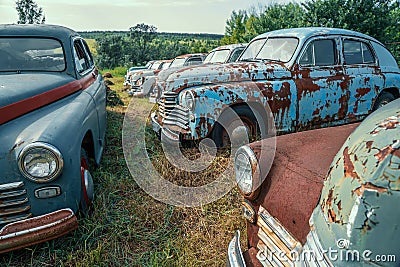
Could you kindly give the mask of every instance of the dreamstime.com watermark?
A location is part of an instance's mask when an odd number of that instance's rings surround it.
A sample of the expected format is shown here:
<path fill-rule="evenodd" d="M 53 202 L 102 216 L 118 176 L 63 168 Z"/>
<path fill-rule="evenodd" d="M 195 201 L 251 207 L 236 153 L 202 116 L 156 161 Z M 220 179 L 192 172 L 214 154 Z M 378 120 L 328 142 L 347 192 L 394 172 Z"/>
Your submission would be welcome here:
<path fill-rule="evenodd" d="M 146 123 L 142 115 L 146 113 L 153 129 L 157 130 L 156 119 L 151 120 L 151 115 L 154 110 L 150 109 L 138 112 L 134 98 L 130 104 L 125 114 L 122 135 L 122 142 L 125 160 L 132 176 L 136 182 L 144 191 L 157 200 L 175 206 L 191 207 L 200 206 L 213 202 L 221 198 L 231 190 L 236 184 L 233 164 L 235 153 L 240 144 L 249 143 L 248 135 L 246 131 L 239 136 L 227 131 L 232 144 L 229 163 L 220 175 L 213 181 L 202 186 L 192 187 L 181 186 L 162 176 L 153 165 L 151 158 L 147 153 L 146 130 Z M 179 141 L 169 140 L 167 131 L 163 131 L 161 124 L 161 138 L 160 143 L 166 159 L 176 168 L 181 171 L 195 173 L 200 173 L 210 167 L 217 154 L 217 149 L 214 141 L 209 138 L 202 139 L 199 145 L 200 156 L 194 159 L 186 157 L 182 151 Z M 263 174 L 268 173 L 274 159 L 276 142 L 275 137 L 275 127 L 272 114 L 268 104 L 264 103 L 265 109 L 262 113 L 264 117 L 248 103 L 248 107 L 254 112 L 257 122 L 262 124 L 271 119 L 267 133 L 268 141 L 263 142 L 260 151 L 260 156 L 263 160 L 261 168 Z M 196 109 L 203 111 L 190 113 L 191 121 L 208 121 L 205 114 L 212 113 L 214 109 L 219 110 L 226 105 L 218 99 L 209 98 L 205 101 L 196 103 Z M 266 101 L 262 93 L 255 83 L 247 82 L 245 90 L 251 97 L 252 103 L 262 103 Z M 229 114 L 231 119 L 241 122 L 240 118 L 234 110 L 228 107 L 224 111 L 224 115 Z M 219 121 L 223 128 L 228 129 L 232 124 Z M 260 186 L 265 176 L 261 176 L 254 188 Z M 175 98 L 177 105 L 181 104 L 179 97 Z M 230 97 L 241 98 L 232 94 Z M 172 125 L 175 130 L 179 125 Z M 206 124 L 199 127 L 207 127 Z M 175 111 L 181 112 L 179 108 Z M 242 123 L 241 128 L 245 127 Z"/>
<path fill-rule="evenodd" d="M 367 249 L 362 251 L 360 251 L 353 249 L 349 249 L 350 243 L 347 239 L 339 239 L 336 244 L 337 246 L 336 248 L 332 248 L 324 249 L 320 248 L 320 252 L 315 252 L 317 251 L 307 249 L 303 249 L 300 253 L 294 250 L 290 252 L 290 257 L 293 262 L 320 262 L 320 263 L 328 261 L 332 263 L 337 262 L 355 262 L 362 263 L 360 262 L 389 263 L 397 263 L 396 255 L 392 254 L 374 254 L 373 251 Z M 261 262 L 267 260 L 273 262 L 275 258 L 285 261 L 289 261 L 288 257 L 284 251 L 275 252 L 273 251 L 265 251 L 259 250 L 257 257 Z"/>

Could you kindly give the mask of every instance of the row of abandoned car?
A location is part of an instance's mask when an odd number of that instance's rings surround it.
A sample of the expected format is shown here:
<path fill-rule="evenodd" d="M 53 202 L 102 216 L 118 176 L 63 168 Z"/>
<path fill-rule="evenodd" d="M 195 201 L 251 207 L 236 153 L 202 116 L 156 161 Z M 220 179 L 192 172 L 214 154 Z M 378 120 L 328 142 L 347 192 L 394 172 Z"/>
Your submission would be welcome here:
<path fill-rule="evenodd" d="M 396 61 L 382 43 L 369 36 L 349 30 L 329 28 L 296 28 L 269 32 L 256 37 L 248 44 L 221 47 L 211 51 L 204 63 L 202 54 L 179 56 L 173 60 L 153 62 L 153 70 L 128 70 L 126 80 L 133 96 L 150 95 L 149 100 L 158 104 L 151 115 L 152 128 L 164 143 L 211 140 L 216 147 L 224 148 L 239 144 L 234 157 L 235 178 L 243 199 L 243 214 L 247 221 L 248 248 L 242 253 L 238 231 L 228 246 L 227 261 L 228 266 L 321 266 L 398 265 L 400 256 L 399 203 L 400 191 L 400 71 Z M 85 41 L 76 32 L 63 27 L 47 25 L 0 25 L 0 167 L 1 173 L 0 202 L 0 252 L 6 252 L 65 235 L 77 227 L 76 214 L 80 208 L 84 214 L 94 196 L 93 180 L 88 167 L 90 157 L 99 165 L 104 145 L 106 118 L 106 92 L 102 77 L 95 68 L 92 56 Z M 271 154 L 272 137 L 275 151 Z"/>

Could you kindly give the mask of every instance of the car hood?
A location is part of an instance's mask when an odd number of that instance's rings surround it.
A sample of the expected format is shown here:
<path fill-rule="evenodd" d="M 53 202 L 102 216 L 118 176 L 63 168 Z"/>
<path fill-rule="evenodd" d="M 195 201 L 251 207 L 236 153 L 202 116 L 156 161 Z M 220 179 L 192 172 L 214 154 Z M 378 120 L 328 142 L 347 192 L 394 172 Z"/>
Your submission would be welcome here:
<path fill-rule="evenodd" d="M 198 65 L 179 69 L 173 72 L 165 73 L 161 76 L 159 74 L 159 82 L 164 89 L 163 91 L 174 91 L 178 92 L 185 88 L 201 85 L 208 84 L 230 82 L 239 82 L 253 80 L 277 79 L 289 77 L 291 76 L 290 72 L 283 63 L 273 62 L 237 62 L 239 63 L 216 64 L 210 64 Z"/>
<path fill-rule="evenodd" d="M 63 86 L 76 80 L 72 77 L 67 75 L 53 74 L 43 74 L 34 73 L 30 74 L 2 74 L 0 81 L 0 108 L 13 104 L 32 97 L 37 96 L 51 90 Z"/>
<path fill-rule="evenodd" d="M 132 80 L 135 81 L 143 77 L 152 76 L 154 76 L 158 74 L 161 70 L 156 70 L 150 69 L 152 70 L 144 70 L 134 73 L 132 77 Z"/>
<path fill-rule="evenodd" d="M 61 126 L 68 122 L 72 125 L 79 117 L 74 106 L 77 102 L 77 97 L 84 98 L 91 98 L 90 94 L 77 92 L 60 100 L 34 110 L 27 116 L 20 116 L 3 124 L 0 124 L 0 169 L 2 173 L 0 176 L 2 183 L 11 182 L 15 181 L 15 173 L 19 173 L 16 160 L 22 148 L 33 142 L 40 141 L 54 145 L 59 149 L 66 151 L 71 148 L 71 143 L 58 139 L 53 139 L 57 137 L 63 136 L 65 128 Z M 85 111 L 81 110 L 79 112 L 83 113 Z"/>
<path fill-rule="evenodd" d="M 348 225 L 351 220 L 351 214 L 354 204 L 367 192 L 381 193 L 382 195 L 391 194 L 400 190 L 400 171 L 398 167 L 400 160 L 400 98 L 379 109 L 366 118 L 363 122 L 354 132 L 349 138 L 338 153 L 332 164 L 322 191 L 320 204 L 326 219 L 330 222 L 342 225 Z"/>

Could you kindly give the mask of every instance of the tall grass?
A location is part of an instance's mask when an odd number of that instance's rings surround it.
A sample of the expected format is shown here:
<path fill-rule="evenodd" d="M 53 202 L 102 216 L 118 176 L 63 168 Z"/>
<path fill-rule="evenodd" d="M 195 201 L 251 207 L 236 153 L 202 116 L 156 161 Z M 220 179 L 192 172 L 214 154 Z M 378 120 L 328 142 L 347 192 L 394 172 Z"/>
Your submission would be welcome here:
<path fill-rule="evenodd" d="M 110 71 L 114 77 L 110 79 L 114 84 L 111 88 L 125 105 L 107 106 L 107 133 L 106 146 L 100 167 L 93 174 L 95 181 L 95 196 L 93 213 L 87 218 L 79 218 L 79 228 L 70 234 L 61 238 L 5 254 L 0 256 L 0 266 L 188 266 L 223 266 L 225 262 L 226 248 L 236 229 L 241 229 L 244 233 L 245 223 L 241 216 L 240 207 L 241 196 L 237 191 L 233 190 L 216 202 L 197 208 L 179 208 L 162 203 L 155 200 L 138 187 L 126 166 L 121 145 L 122 141 L 121 134 L 124 115 L 130 100 L 122 85 L 123 77 L 119 74 L 121 70 L 105 70 L 101 72 Z M 134 108 L 145 122 L 149 103 L 147 99 L 133 99 Z M 154 150 L 151 156 L 159 159 L 161 163 L 165 160 L 158 150 Z M 222 156 L 215 168 L 223 164 L 224 160 Z M 162 167 L 166 173 L 171 172 L 171 167 Z M 150 133 L 149 138 L 153 138 L 151 142 L 156 142 L 156 137 Z M 197 176 L 197 182 L 201 183 L 202 176 Z M 211 177 L 206 175 L 202 179 L 208 179 Z"/>

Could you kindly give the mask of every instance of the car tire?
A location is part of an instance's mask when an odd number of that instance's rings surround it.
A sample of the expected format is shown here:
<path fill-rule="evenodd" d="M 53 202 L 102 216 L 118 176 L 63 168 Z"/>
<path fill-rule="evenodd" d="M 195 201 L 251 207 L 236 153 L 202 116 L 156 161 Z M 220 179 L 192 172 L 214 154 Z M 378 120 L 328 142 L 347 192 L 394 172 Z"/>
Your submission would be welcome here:
<path fill-rule="evenodd" d="M 87 155 L 87 153 L 82 147 L 81 149 L 80 163 L 81 185 L 81 197 L 79 205 L 79 208 L 80 212 L 84 217 L 90 214 L 91 210 L 92 203 L 94 195 L 94 184 L 92 176 L 90 170 L 90 164 L 89 159 Z"/>
<path fill-rule="evenodd" d="M 395 96 L 389 92 L 385 91 L 381 92 L 375 102 L 373 107 L 373 111 L 374 111 L 383 106 L 394 100 L 395 100 Z"/>
<path fill-rule="evenodd" d="M 256 117 L 250 108 L 246 106 L 238 106 L 231 109 L 238 115 L 236 116 L 230 112 L 226 112 L 222 113 L 215 125 L 211 134 L 211 137 L 215 143 L 217 148 L 229 148 L 232 144 L 229 136 L 233 134 L 235 131 L 240 130 L 239 127 L 246 127 L 247 136 L 249 141 L 253 141 L 258 138 L 259 132 L 259 126 L 257 122 Z M 226 125 L 225 129 L 222 125 Z M 240 120 L 236 117 L 239 116 Z"/>

